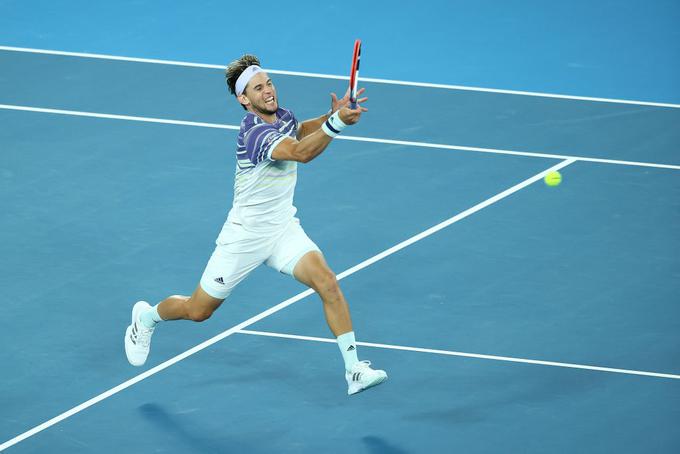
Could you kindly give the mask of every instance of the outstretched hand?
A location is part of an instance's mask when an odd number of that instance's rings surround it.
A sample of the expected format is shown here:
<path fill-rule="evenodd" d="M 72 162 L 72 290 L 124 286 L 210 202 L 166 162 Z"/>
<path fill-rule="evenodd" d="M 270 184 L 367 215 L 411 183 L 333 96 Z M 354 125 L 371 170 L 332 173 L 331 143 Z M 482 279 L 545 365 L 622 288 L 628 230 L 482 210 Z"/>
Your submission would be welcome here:
<path fill-rule="evenodd" d="M 355 109 L 351 109 L 349 96 L 350 96 L 349 87 L 342 99 L 338 99 L 335 93 L 331 93 L 331 100 L 332 102 L 331 109 L 333 113 L 339 110 L 339 114 L 340 118 L 344 123 L 349 125 L 357 123 L 360 119 L 361 113 L 367 111 L 368 109 L 360 105 L 367 101 L 369 97 L 358 98 L 366 89 L 362 88 L 357 91 L 357 99 L 356 101 L 357 105 Z"/>

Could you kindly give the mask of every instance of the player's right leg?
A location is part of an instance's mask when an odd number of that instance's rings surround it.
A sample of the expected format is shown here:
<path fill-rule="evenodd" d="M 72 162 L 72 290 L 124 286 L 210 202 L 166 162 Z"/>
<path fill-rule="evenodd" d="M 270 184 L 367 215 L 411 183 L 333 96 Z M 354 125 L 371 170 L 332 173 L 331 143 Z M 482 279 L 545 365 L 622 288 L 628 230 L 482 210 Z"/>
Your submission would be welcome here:
<path fill-rule="evenodd" d="M 189 320 L 197 322 L 201 322 L 207 320 L 222 303 L 225 299 L 212 296 L 205 291 L 199 284 L 192 295 L 190 297 L 186 296 L 174 295 L 167 298 L 158 305 L 157 309 L 160 319 L 164 320 Z"/>
<path fill-rule="evenodd" d="M 150 342 L 157 322 L 164 320 L 177 320 L 182 319 L 200 322 L 206 320 L 220 306 L 224 299 L 214 297 L 205 292 L 199 284 L 191 297 L 176 295 L 170 296 L 153 308 L 146 301 L 139 301 L 133 306 L 131 323 L 128 327 L 125 334 L 125 350 L 128 361 L 135 366 L 140 366 L 144 364 L 150 351 Z"/>
<path fill-rule="evenodd" d="M 132 320 L 126 331 L 125 338 L 125 349 L 128 360 L 132 365 L 139 366 L 144 364 L 149 354 L 151 337 L 157 323 L 167 320 L 188 320 L 200 322 L 210 317 L 236 286 L 267 258 L 270 246 L 267 241 L 260 240 L 258 236 L 245 231 L 241 226 L 227 222 L 219 238 L 215 249 L 205 269 L 199 284 L 191 297 L 176 295 L 170 296 L 154 307 L 143 301 L 135 304 L 132 311 Z"/>

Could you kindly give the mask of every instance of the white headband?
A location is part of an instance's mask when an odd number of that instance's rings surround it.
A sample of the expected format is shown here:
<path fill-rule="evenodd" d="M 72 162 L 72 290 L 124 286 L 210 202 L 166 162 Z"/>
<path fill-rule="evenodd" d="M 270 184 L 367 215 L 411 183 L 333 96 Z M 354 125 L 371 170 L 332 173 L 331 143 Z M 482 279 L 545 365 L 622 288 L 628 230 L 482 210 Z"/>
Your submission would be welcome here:
<path fill-rule="evenodd" d="M 246 68 L 237 79 L 235 86 L 236 95 L 239 96 L 242 94 L 246 86 L 252 77 L 256 74 L 263 71 L 260 66 L 255 65 L 251 65 Z"/>

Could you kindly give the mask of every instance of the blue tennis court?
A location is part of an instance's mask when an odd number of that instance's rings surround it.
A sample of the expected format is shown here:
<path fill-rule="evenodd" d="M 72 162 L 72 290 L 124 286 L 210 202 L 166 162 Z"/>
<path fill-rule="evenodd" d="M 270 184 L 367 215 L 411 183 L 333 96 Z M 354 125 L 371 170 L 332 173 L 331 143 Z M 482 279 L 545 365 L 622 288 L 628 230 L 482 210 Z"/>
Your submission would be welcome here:
<path fill-rule="evenodd" d="M 169 9 L 154 2 L 125 2 L 96 9 L 76 1 L 58 10 L 38 2 L 0 2 L 0 114 L 0 276 L 4 297 L 0 331 L 3 393 L 0 402 L 0 450 L 15 452 L 311 453 L 674 452 L 680 451 L 680 93 L 678 61 L 663 58 L 680 49 L 672 23 L 680 11 L 672 1 L 649 6 L 633 1 L 611 13 L 613 39 L 631 49 L 616 56 L 594 34 L 581 62 L 601 62 L 577 73 L 540 68 L 538 57 L 555 58 L 552 51 L 529 46 L 534 59 L 507 61 L 540 34 L 557 47 L 558 37 L 535 24 L 506 43 L 508 54 L 502 53 L 503 32 L 536 19 L 567 30 L 569 20 L 521 1 L 514 14 L 487 1 L 463 9 L 458 3 L 432 2 L 430 12 L 405 6 L 402 15 L 423 14 L 412 39 L 438 72 L 397 64 L 378 5 L 367 7 L 366 20 L 357 30 L 341 30 L 330 55 L 312 46 L 321 57 L 288 54 L 259 36 L 250 47 L 232 36 L 249 28 L 234 24 L 227 7 L 212 1 Z M 320 299 L 294 280 L 265 267 L 258 268 L 208 321 L 165 323 L 156 330 L 150 359 L 142 369 L 127 364 L 122 340 L 134 301 L 156 302 L 172 294 L 189 294 L 196 286 L 233 199 L 235 141 L 243 111 L 226 91 L 222 66 L 245 51 L 257 52 L 276 83 L 281 103 L 303 120 L 326 112 L 329 92 L 344 93 L 352 41 L 360 34 L 364 41 L 362 69 L 369 110 L 358 125 L 348 128 L 318 159 L 300 167 L 295 201 L 304 229 L 324 252 L 350 304 L 361 357 L 388 371 L 390 380 L 374 389 L 348 398 L 337 346 L 324 320 Z M 594 30 L 604 7 L 575 1 L 577 31 Z M 652 72 L 621 71 L 619 80 L 606 80 L 604 67 L 618 71 L 648 55 Z M 339 7 L 327 6 L 305 16 L 313 32 Z M 635 48 L 623 25 L 639 24 L 646 37 Z M 541 179 L 549 169 L 560 169 L 564 182 L 548 188 Z M 486 48 L 471 33 L 489 22 L 491 46 Z M 307 39 L 303 30 L 281 38 L 282 47 Z M 393 8 L 384 13 L 394 26 L 408 26 Z M 297 14 L 275 5 L 271 12 L 291 22 Z M 566 60 L 579 53 L 572 44 L 559 44 Z M 467 51 L 449 48 L 468 32 Z M 493 71 L 494 54 L 509 71 Z M 449 20 L 462 28 L 446 29 Z"/>

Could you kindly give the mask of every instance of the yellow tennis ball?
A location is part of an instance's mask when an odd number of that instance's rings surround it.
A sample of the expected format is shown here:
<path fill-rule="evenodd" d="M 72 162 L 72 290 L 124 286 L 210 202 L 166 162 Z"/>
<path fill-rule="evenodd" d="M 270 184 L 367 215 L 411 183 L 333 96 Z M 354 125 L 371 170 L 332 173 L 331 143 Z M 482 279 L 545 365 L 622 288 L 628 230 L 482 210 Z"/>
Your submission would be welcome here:
<path fill-rule="evenodd" d="M 561 183 L 562 179 L 562 178 L 561 174 L 557 171 L 552 171 L 547 174 L 544 178 L 544 180 L 545 184 L 551 187 L 557 186 Z"/>

